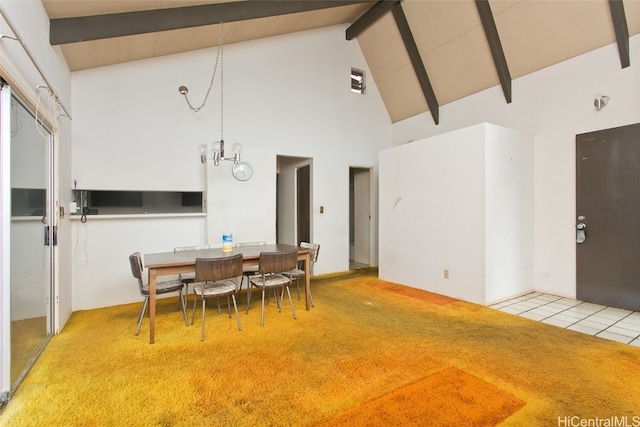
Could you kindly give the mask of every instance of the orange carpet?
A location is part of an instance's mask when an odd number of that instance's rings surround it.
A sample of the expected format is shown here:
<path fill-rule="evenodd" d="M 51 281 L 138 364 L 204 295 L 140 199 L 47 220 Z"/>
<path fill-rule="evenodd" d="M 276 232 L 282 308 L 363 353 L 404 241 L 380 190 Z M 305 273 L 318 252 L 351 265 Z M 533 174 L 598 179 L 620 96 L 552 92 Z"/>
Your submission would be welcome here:
<path fill-rule="evenodd" d="M 325 423 L 321 427 L 344 426 L 407 426 L 411 425 L 428 426 L 495 426 L 522 407 L 524 402 L 497 388 L 457 368 L 450 367 L 404 386 L 342 414 Z"/>
<path fill-rule="evenodd" d="M 296 321 L 286 303 L 281 313 L 273 302 L 266 307 L 264 328 L 260 326 L 260 300 L 255 298 L 248 313 L 244 311 L 245 295 L 240 296 L 242 331 L 238 331 L 235 317 L 211 304 L 207 308 L 205 342 L 200 341 L 200 311 L 193 326 L 185 326 L 174 297 L 158 300 L 155 345 L 148 344 L 149 324 L 145 319 L 139 336 L 134 335 L 141 302 L 73 313 L 61 333 L 53 337 L 33 368 L 0 415 L 0 426 L 22 427 L 79 426 L 247 427 L 262 426 L 304 427 L 365 426 L 457 426 L 546 427 L 559 425 L 559 420 L 569 420 L 576 425 L 604 419 L 625 419 L 640 426 L 640 348 L 594 337 L 506 313 L 486 307 L 379 280 L 375 270 L 313 278 L 312 284 L 315 307 L 306 312 L 303 300 L 294 299 Z"/>

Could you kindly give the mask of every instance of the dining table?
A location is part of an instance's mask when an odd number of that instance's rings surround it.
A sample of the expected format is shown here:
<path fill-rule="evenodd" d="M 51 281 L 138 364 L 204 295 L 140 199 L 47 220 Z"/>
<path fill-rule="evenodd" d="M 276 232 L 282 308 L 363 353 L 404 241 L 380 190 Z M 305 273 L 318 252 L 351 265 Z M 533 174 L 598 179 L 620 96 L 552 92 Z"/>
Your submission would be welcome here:
<path fill-rule="evenodd" d="M 195 272 L 195 258 L 216 258 L 233 256 L 239 253 L 243 254 L 243 267 L 259 265 L 260 253 L 265 252 L 274 252 L 289 251 L 293 249 L 298 249 L 298 260 L 302 261 L 305 274 L 305 299 L 306 311 L 310 310 L 310 249 L 287 244 L 269 244 L 265 245 L 253 245 L 234 248 L 230 251 L 214 248 L 173 252 L 166 252 L 145 254 L 143 258 L 144 267 L 148 270 L 148 283 L 150 291 L 149 300 L 150 344 L 155 342 L 156 287 L 158 277 L 163 276 Z"/>

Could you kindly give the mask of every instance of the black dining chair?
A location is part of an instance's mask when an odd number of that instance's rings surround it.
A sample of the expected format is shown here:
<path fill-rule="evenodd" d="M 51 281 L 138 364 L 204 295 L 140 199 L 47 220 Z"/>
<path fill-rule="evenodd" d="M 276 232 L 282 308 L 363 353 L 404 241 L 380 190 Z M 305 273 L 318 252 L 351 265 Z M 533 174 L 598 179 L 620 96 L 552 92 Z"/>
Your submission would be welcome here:
<path fill-rule="evenodd" d="M 195 296 L 191 324 L 194 324 L 196 304 L 198 299 L 202 300 L 202 314 L 201 341 L 204 341 L 206 298 L 214 298 L 227 297 L 227 305 L 230 319 L 231 315 L 229 296 L 233 302 L 238 328 L 238 330 L 242 330 L 235 297 L 239 288 L 237 281 L 243 274 L 243 254 L 237 254 L 232 256 L 216 258 L 196 258 L 195 263 L 195 281 L 193 285 L 193 292 Z"/>
<path fill-rule="evenodd" d="M 261 326 L 265 326 L 264 325 L 265 294 L 267 290 L 280 290 L 280 297 L 276 294 L 277 305 L 280 313 L 282 308 L 283 299 L 285 288 L 287 292 L 293 317 L 295 320 L 296 318 L 294 307 L 289 288 L 292 280 L 291 272 L 296 268 L 298 254 L 298 250 L 294 249 L 289 251 L 269 252 L 261 252 L 259 260 L 258 274 L 250 277 L 250 281 L 251 285 L 248 289 L 247 300 L 247 313 L 248 313 L 251 297 L 252 285 L 260 289 L 262 298 L 261 319 Z"/>

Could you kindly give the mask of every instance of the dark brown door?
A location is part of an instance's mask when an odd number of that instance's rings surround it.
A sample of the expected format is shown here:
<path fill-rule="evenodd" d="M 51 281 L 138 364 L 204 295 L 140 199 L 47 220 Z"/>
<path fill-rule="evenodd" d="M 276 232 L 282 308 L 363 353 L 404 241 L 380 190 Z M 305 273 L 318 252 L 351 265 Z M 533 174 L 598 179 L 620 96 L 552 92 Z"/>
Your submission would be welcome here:
<path fill-rule="evenodd" d="M 308 165 L 297 169 L 296 175 L 297 197 L 297 236 L 298 244 L 303 241 L 306 242 L 311 242 L 310 237 L 310 167 Z"/>
<path fill-rule="evenodd" d="M 576 140 L 576 216 L 577 296 L 579 300 L 640 311 L 640 124 L 626 126 L 577 135 Z"/>

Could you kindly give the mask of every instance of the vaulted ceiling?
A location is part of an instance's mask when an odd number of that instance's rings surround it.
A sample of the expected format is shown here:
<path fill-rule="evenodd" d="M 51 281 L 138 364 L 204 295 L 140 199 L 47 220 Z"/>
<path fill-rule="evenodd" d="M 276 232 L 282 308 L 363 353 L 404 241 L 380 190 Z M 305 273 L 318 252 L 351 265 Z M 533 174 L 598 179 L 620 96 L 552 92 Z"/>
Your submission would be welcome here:
<path fill-rule="evenodd" d="M 618 66 L 625 68 L 639 59 L 629 57 L 629 37 L 640 33 L 640 0 L 428 0 L 376 1 L 256 0 L 219 1 L 207 0 L 42 0 L 51 22 L 50 44 L 60 46 L 71 71 L 75 71 L 216 46 L 218 42 L 220 22 L 224 22 L 224 44 L 228 44 L 340 24 L 349 24 L 344 37 L 359 44 L 374 79 L 393 123 L 429 110 L 435 123 L 439 123 L 439 107 L 491 87 L 501 85 L 507 103 L 518 95 L 510 93 L 512 80 L 606 45 L 617 43 L 619 52 Z"/>

